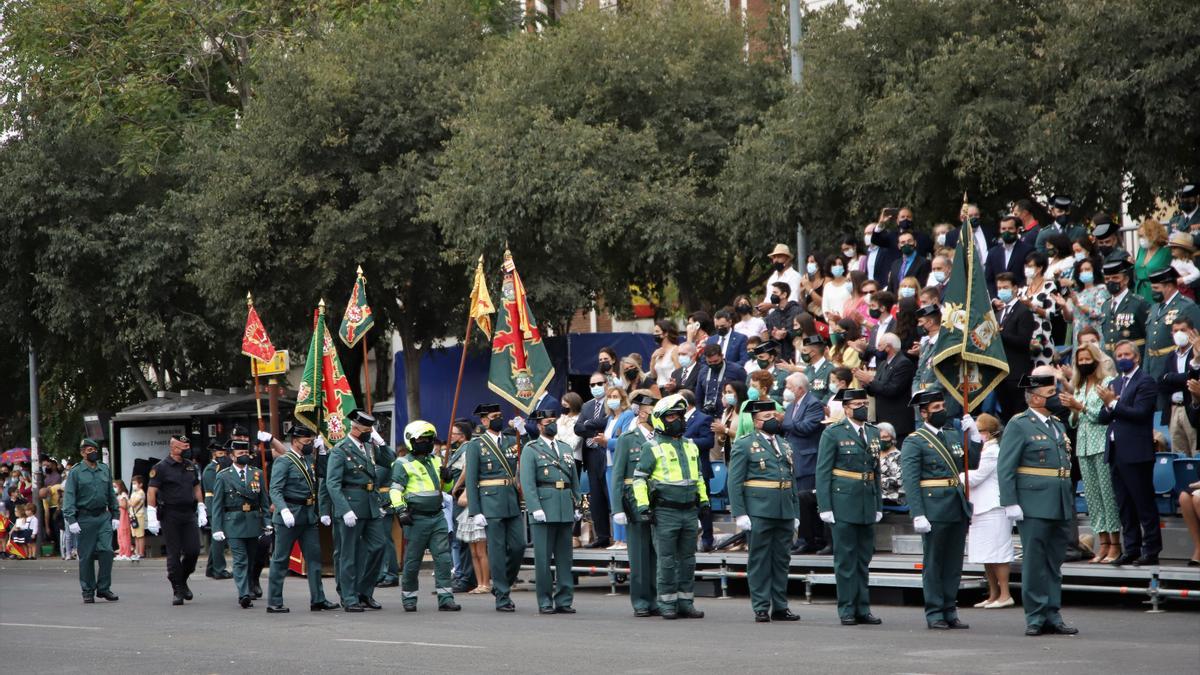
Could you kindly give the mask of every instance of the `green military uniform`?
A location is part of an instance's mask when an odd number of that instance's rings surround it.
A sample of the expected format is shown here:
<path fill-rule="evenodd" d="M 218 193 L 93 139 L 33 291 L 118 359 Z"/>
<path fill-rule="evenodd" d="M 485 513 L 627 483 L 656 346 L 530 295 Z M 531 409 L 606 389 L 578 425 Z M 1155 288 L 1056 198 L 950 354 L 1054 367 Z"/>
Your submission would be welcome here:
<path fill-rule="evenodd" d="M 1146 345 L 1143 363 L 1146 372 L 1157 384 L 1174 358 L 1173 354 L 1176 350 L 1173 340 L 1172 323 L 1182 318 L 1190 319 L 1194 327 L 1200 328 L 1200 308 L 1190 299 L 1177 291 L 1169 298 L 1165 298 L 1164 302 L 1156 303 L 1149 309 L 1145 325 Z M 1169 392 L 1160 392 L 1158 408 L 1169 412 Z"/>
<path fill-rule="evenodd" d="M 653 432 L 641 426 L 636 426 L 620 436 L 614 453 L 611 473 L 612 479 L 609 483 L 610 503 L 624 512 L 628 521 L 626 528 L 627 554 L 630 567 L 629 581 L 630 587 L 630 600 L 636 615 L 646 616 L 656 611 L 656 593 L 655 588 L 656 560 L 651 523 L 641 521 L 638 515 L 633 488 L 634 473 L 639 465 L 644 445 L 653 439 Z"/>
<path fill-rule="evenodd" d="M 234 579 L 239 599 L 252 597 L 253 593 L 249 570 L 250 562 L 256 554 L 258 538 L 269 525 L 269 502 L 262 470 L 255 467 L 234 465 L 217 473 L 214 486 L 213 507 L 211 528 L 214 533 L 223 532 L 232 554 Z"/>
<path fill-rule="evenodd" d="M 543 436 L 527 444 L 523 449 L 519 462 L 520 483 L 526 500 L 526 509 L 530 513 L 535 562 L 536 593 L 539 610 L 570 608 L 573 602 L 572 533 L 575 512 L 582 500 L 571 447 L 564 442 L 548 439 Z M 553 587 L 551 582 L 551 555 L 554 559 L 556 572 Z M 540 522 L 532 515 L 539 511 L 544 512 L 544 521 Z"/>
<path fill-rule="evenodd" d="M 65 524 L 69 527 L 73 522 L 79 525 L 81 531 L 77 534 L 78 560 L 78 575 L 84 600 L 92 600 L 97 593 L 104 595 L 111 593 L 111 575 L 114 553 L 112 545 L 112 520 L 119 517 L 119 507 L 113 487 L 113 480 L 110 468 L 106 464 L 98 462 L 93 467 L 82 461 L 74 466 L 68 474 L 64 486 L 62 511 Z"/>
<path fill-rule="evenodd" d="M 392 480 L 392 469 L 396 458 L 378 457 L 375 468 L 376 476 L 375 486 L 379 494 L 379 500 L 384 513 L 372 526 L 380 531 L 376 536 L 383 538 L 383 544 L 376 557 L 378 561 L 376 587 L 388 587 L 398 585 L 402 569 L 396 553 L 393 529 L 395 511 L 390 500 L 390 487 Z"/>
<path fill-rule="evenodd" d="M 225 559 L 226 541 L 210 540 L 205 572 L 207 577 L 218 578 L 226 578 L 228 573 Z M 202 487 L 205 507 L 208 513 L 212 513 L 212 499 L 216 475 L 220 468 L 219 463 L 214 459 L 205 468 L 202 475 Z"/>
<path fill-rule="evenodd" d="M 634 477 L 633 487 L 639 518 L 647 521 L 653 508 L 653 535 L 657 558 L 657 587 L 660 612 L 670 617 L 694 615 L 694 579 L 696 544 L 698 533 L 698 507 L 708 507 L 709 500 L 700 469 L 698 447 L 690 440 L 656 433 L 653 440 L 643 444 Z"/>
<path fill-rule="evenodd" d="M 1168 225 L 1168 232 L 1182 232 L 1186 233 L 1190 232 L 1192 225 L 1200 221 L 1200 208 L 1196 208 L 1190 215 L 1186 214 L 1180 209 L 1170 219 Z"/>
<path fill-rule="evenodd" d="M 337 582 L 343 605 L 358 607 L 365 600 L 372 598 L 385 542 L 381 528 L 371 521 L 380 520 L 382 506 L 377 489 L 376 463 L 385 462 L 388 455 L 395 455 L 388 446 L 377 446 L 369 441 L 360 443 L 348 435 L 329 452 L 325 484 L 332 510 L 337 556 Z M 352 512 L 355 516 L 355 526 L 346 526 L 345 515 Z"/>
<path fill-rule="evenodd" d="M 1061 226 L 1052 221 L 1049 225 L 1043 226 L 1037 235 L 1035 245 L 1036 251 L 1046 255 L 1047 253 L 1047 242 L 1050 237 L 1057 234 L 1066 234 L 1072 243 L 1088 236 L 1088 232 L 1086 228 L 1078 223 L 1068 222 L 1065 226 Z M 1068 253 L 1059 251 L 1058 254 Z"/>
<path fill-rule="evenodd" d="M 290 450 L 272 464 L 269 493 L 274 510 L 272 521 L 275 531 L 275 548 L 270 562 L 268 592 L 268 606 L 281 607 L 284 580 L 287 575 L 293 545 L 298 542 L 305 566 L 305 572 L 310 593 L 310 605 L 324 604 L 326 600 L 321 579 L 322 561 L 318 529 L 319 517 L 317 502 L 317 481 L 313 459 Z M 287 509 L 295 519 L 292 527 L 286 527 L 280 512 Z"/>
<path fill-rule="evenodd" d="M 972 510 L 958 476 L 963 470 L 964 456 L 960 434 L 951 427 L 936 429 L 924 423 L 904 440 L 901 450 L 901 464 L 904 489 L 912 518 L 925 517 L 932 527 L 930 532 L 922 534 L 923 554 L 922 583 L 927 623 L 942 621 L 953 624 L 958 618 L 956 602 L 961 579 L 967 531 Z"/>
<path fill-rule="evenodd" d="M 1150 304 L 1130 288 L 1118 302 L 1112 297 L 1104 302 L 1101 311 L 1103 315 L 1102 326 L 1105 352 L 1112 354 L 1115 350 L 1116 343 L 1126 339 L 1132 341 L 1143 357 L 1146 343 L 1147 319 L 1149 315 Z M 1170 340 L 1169 325 L 1168 327 L 1168 343 Z"/>
<path fill-rule="evenodd" d="M 879 467 L 880 436 L 878 428 L 865 422 L 857 430 L 848 417 L 826 428 L 819 443 L 815 479 L 819 513 L 833 512 L 832 533 L 839 616 L 845 621 L 856 620 L 870 614 L 869 589 L 869 566 L 874 550 L 874 526 L 877 514 L 882 508 Z"/>
<path fill-rule="evenodd" d="M 1001 439 L 997 469 L 1001 506 L 1019 505 L 1023 515 L 1018 527 L 1023 549 L 1021 590 L 1027 628 L 1039 628 L 1060 623 L 1062 568 L 1067 548 L 1068 522 L 1074 515 L 1069 443 L 1065 426 L 1053 416 L 1044 419 L 1030 409 L 1014 416 L 1007 425 Z"/>
<path fill-rule="evenodd" d="M 755 612 L 773 611 L 781 614 L 788 609 L 787 591 L 791 544 L 799 509 L 797 493 L 793 486 L 793 464 L 792 451 L 785 440 L 756 431 L 737 440 L 732 446 L 728 481 L 731 512 L 734 517 L 749 516 L 751 520 L 747 574 L 752 607 Z"/>
<path fill-rule="evenodd" d="M 468 497 L 468 511 L 470 518 L 483 513 L 486 519 L 487 549 L 493 591 L 498 609 L 512 605 L 510 594 L 524 556 L 525 542 L 519 497 L 517 490 L 517 458 L 514 441 L 507 437 L 484 432 L 467 443 L 465 485 Z"/>
<path fill-rule="evenodd" d="M 415 609 L 418 599 L 418 579 L 423 558 L 426 550 L 430 552 L 434 565 L 435 581 L 439 607 L 447 607 L 454 604 L 451 582 L 452 567 L 449 546 L 449 531 L 442 509 L 442 492 L 440 484 L 441 459 L 435 455 L 418 456 L 410 454 L 396 459 L 391 470 L 390 504 L 401 516 L 402 524 L 410 517 L 412 522 L 403 526 L 406 543 L 401 579 L 402 603 L 407 610 Z"/>
<path fill-rule="evenodd" d="M 827 358 L 822 358 L 819 363 L 806 366 L 804 372 L 809 380 L 811 394 L 820 400 L 822 404 L 827 404 L 830 398 L 833 394 L 829 387 L 829 380 L 834 367 L 831 361 Z"/>

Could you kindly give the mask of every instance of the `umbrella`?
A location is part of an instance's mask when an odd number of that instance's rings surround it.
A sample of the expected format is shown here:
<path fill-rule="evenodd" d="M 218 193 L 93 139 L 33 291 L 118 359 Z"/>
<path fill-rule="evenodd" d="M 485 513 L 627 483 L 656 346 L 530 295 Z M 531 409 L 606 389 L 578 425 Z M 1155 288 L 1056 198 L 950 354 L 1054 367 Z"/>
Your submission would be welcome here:
<path fill-rule="evenodd" d="M 0 454 L 0 463 L 7 464 L 11 464 L 17 462 L 30 462 L 31 452 L 29 448 L 13 448 Z"/>

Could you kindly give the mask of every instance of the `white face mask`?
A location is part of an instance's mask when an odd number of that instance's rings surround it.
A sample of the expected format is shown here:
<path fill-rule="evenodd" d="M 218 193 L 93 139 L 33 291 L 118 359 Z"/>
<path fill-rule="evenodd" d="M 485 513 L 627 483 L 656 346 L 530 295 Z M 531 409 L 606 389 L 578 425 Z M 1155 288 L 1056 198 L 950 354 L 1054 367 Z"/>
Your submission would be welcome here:
<path fill-rule="evenodd" d="M 940 270 L 934 270 L 931 274 L 934 281 L 939 284 L 943 283 L 945 280 L 945 273 Z"/>
<path fill-rule="evenodd" d="M 1185 347 L 1189 342 L 1189 338 L 1187 333 L 1183 331 L 1177 331 L 1173 333 L 1173 340 L 1175 345 L 1180 348 Z"/>
<path fill-rule="evenodd" d="M 786 404 L 791 404 L 796 400 L 796 396 L 795 392 L 790 389 L 786 389 L 783 393 L 783 399 Z"/>
<path fill-rule="evenodd" d="M 938 234 L 936 238 L 936 242 L 938 246 L 943 247 L 946 245 L 946 241 L 947 235 L 944 233 Z"/>
<path fill-rule="evenodd" d="M 855 251 L 852 249 L 842 249 L 842 253 L 845 258 L 851 259 L 855 257 Z"/>
<path fill-rule="evenodd" d="M 1150 247 L 1150 243 L 1148 239 L 1144 237 L 1139 237 L 1139 246 L 1144 249 Z"/>
<path fill-rule="evenodd" d="M 1028 267 L 1028 266 L 1024 268 L 1024 273 L 1026 280 L 1030 280 L 1034 278 L 1037 274 L 1037 269 L 1034 267 Z"/>

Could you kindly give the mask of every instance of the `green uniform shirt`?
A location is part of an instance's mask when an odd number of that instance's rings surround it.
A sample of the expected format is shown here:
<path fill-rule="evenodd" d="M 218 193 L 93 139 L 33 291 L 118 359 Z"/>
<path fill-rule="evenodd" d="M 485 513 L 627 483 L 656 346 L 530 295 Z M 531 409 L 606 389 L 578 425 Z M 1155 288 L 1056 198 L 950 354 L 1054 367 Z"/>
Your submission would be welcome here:
<path fill-rule="evenodd" d="M 506 518 L 519 516 L 521 511 L 517 489 L 519 469 L 515 449 L 515 442 L 506 436 L 499 436 L 499 441 L 489 433 L 485 432 L 467 443 L 468 448 L 464 452 L 466 456 L 466 476 L 464 483 L 468 497 L 468 513 L 472 516 L 482 513 L 486 518 Z"/>
<path fill-rule="evenodd" d="M 819 365 L 815 367 L 811 364 L 805 367 L 805 375 L 808 377 L 810 385 L 810 393 L 821 401 L 822 404 L 826 404 L 832 395 L 832 393 L 829 388 L 829 379 L 834 367 L 831 361 L 827 358 L 823 358 Z"/>
<path fill-rule="evenodd" d="M 1173 340 L 1172 323 L 1181 318 L 1190 318 L 1194 327 L 1200 327 L 1200 307 L 1177 291 L 1174 295 L 1163 302 L 1154 304 L 1149 310 L 1145 326 L 1146 348 L 1143 362 L 1146 371 L 1157 383 L 1166 369 L 1169 360 L 1174 358 L 1173 353 L 1176 349 Z"/>
<path fill-rule="evenodd" d="M 1109 354 L 1114 352 L 1116 343 L 1123 340 L 1134 341 L 1140 353 L 1144 351 L 1146 335 L 1146 325 L 1150 307 L 1149 303 L 1139 295 L 1128 289 L 1118 303 L 1112 297 L 1103 304 L 1101 311 L 1103 315 L 1102 323 L 1104 347 Z"/>
<path fill-rule="evenodd" d="M 1014 416 L 1007 425 L 1001 438 L 997 471 L 1001 506 L 1019 505 L 1025 517 L 1060 520 L 1073 518 L 1073 493 L 1070 477 L 1071 464 L 1065 426 L 1052 415 L 1044 422 L 1030 409 Z M 1021 467 L 1032 468 L 1040 472 L 1053 471 L 1059 475 L 1032 475 L 1018 471 Z"/>
<path fill-rule="evenodd" d="M 227 538 L 257 538 L 268 525 L 269 503 L 266 485 L 262 483 L 263 471 L 253 466 L 244 467 L 245 477 L 244 482 L 239 472 L 239 467 L 235 465 L 218 472 L 214 486 L 213 507 L 211 529 L 215 532 L 223 532 Z"/>
<path fill-rule="evenodd" d="M 728 479 L 731 512 L 734 517 L 745 515 L 762 518 L 795 519 L 799 514 L 798 496 L 793 484 L 793 458 L 790 446 L 777 435 L 772 438 L 759 432 L 739 438 L 732 446 Z"/>
<path fill-rule="evenodd" d="M 80 517 L 92 517 L 104 514 L 110 519 L 117 518 L 119 514 L 119 507 L 114 489 L 111 471 L 108 465 L 97 461 L 96 467 L 89 467 L 86 462 L 80 462 L 74 466 L 68 474 L 63 491 L 63 502 L 62 509 L 64 520 L 68 525 L 77 522 Z"/>
<path fill-rule="evenodd" d="M 907 501 L 912 517 L 924 516 L 932 522 L 964 522 L 968 520 L 973 509 L 966 498 L 963 485 L 959 481 L 959 475 L 963 469 L 963 453 L 960 433 L 949 427 L 935 431 L 923 423 L 921 428 L 906 437 L 901 448 L 901 460 L 902 478 Z M 944 485 L 921 485 L 921 481 L 949 481 Z"/>
<path fill-rule="evenodd" d="M 832 511 L 837 522 L 853 524 L 874 524 L 875 513 L 882 510 L 882 495 L 880 487 L 880 468 L 879 464 L 880 438 L 878 428 L 868 423 L 861 425 L 862 436 L 855 429 L 847 417 L 830 426 L 823 432 L 819 444 L 815 478 L 818 508 L 821 512 Z M 836 474 L 835 471 L 853 473 L 854 477 Z"/>
<path fill-rule="evenodd" d="M 520 482 L 528 510 L 531 514 L 536 511 L 543 511 L 548 523 L 574 523 L 574 512 L 581 499 L 572 450 L 565 442 L 540 437 L 524 446 L 519 461 Z"/>
<path fill-rule="evenodd" d="M 216 475 L 220 468 L 218 461 L 212 460 L 203 470 L 201 482 L 203 494 L 203 500 L 207 511 L 211 513 L 212 507 L 212 498 Z"/>

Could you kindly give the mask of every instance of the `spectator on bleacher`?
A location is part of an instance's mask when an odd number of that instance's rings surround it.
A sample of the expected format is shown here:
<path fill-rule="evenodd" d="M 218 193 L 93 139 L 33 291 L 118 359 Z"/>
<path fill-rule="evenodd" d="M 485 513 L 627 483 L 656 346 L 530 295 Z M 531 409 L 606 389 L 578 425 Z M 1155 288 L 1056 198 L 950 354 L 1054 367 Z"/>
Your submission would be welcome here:
<path fill-rule="evenodd" d="M 931 270 L 930 262 L 917 251 L 917 237 L 910 229 L 900 233 L 898 238 L 899 258 L 893 262 L 888 278 L 888 284 L 890 288 L 900 288 L 903 280 L 914 277 L 917 288 L 925 286 Z M 902 292 L 900 297 L 905 297 Z"/>
<path fill-rule="evenodd" d="M 642 370 L 642 358 L 640 353 L 634 352 L 623 357 L 620 362 L 621 378 L 621 386 L 628 394 L 639 389 L 649 389 L 657 398 L 659 391 L 654 376 Z"/>
<path fill-rule="evenodd" d="M 915 366 L 913 361 L 900 353 L 900 339 L 890 332 L 881 339 L 883 354 L 883 359 L 877 359 L 877 370 L 870 371 L 860 367 L 853 371 L 855 378 L 862 383 L 868 394 L 873 397 L 876 423 L 887 422 L 892 424 L 896 432 L 896 444 L 902 444 L 904 439 L 914 428 L 914 418 L 911 408 L 907 405 L 911 395 L 911 387 L 915 372 Z"/>
<path fill-rule="evenodd" d="M 852 370 L 859 367 L 863 364 L 862 353 L 866 347 L 866 340 L 861 331 L 859 323 L 854 318 L 842 318 L 835 325 L 831 326 L 830 333 L 832 346 L 829 352 L 829 358 L 835 367 L 844 367 Z M 831 396 L 836 392 L 830 391 Z"/>
<path fill-rule="evenodd" d="M 787 285 L 780 282 L 775 284 L 774 289 L 770 297 L 772 301 L 772 307 L 765 318 L 769 339 L 774 340 L 780 345 L 782 358 L 788 361 L 793 361 L 795 353 L 791 340 L 795 321 L 804 311 L 800 303 L 793 299 Z"/>
<path fill-rule="evenodd" d="M 791 287 L 789 291 L 791 299 L 797 302 L 803 312 L 820 315 L 825 286 L 827 279 L 825 275 L 826 265 L 825 255 L 815 252 L 811 252 L 806 259 L 804 274 L 800 280 L 800 288 Z"/>
<path fill-rule="evenodd" d="M 970 472 L 969 481 L 973 514 L 968 533 L 968 561 L 973 564 L 983 564 L 989 588 L 988 598 L 976 604 L 977 608 L 997 609 L 1012 606 L 1014 602 L 1009 591 L 1010 566 L 1013 559 L 1012 524 L 999 502 L 999 485 L 996 471 L 999 453 L 999 441 L 1002 431 L 999 419 L 984 412 L 975 421 L 983 444 L 978 468 Z"/>
<path fill-rule="evenodd" d="M 1046 255 L 1048 263 L 1047 276 L 1056 280 L 1065 273 L 1068 278 L 1073 278 L 1073 271 L 1076 261 L 1071 241 L 1066 234 L 1060 232 L 1048 235 L 1045 240 Z"/>
<path fill-rule="evenodd" d="M 909 355 L 915 364 L 919 351 L 919 335 L 917 329 L 917 320 L 916 311 L 919 306 L 918 300 L 915 296 L 917 288 L 913 287 L 913 295 L 909 297 L 904 297 L 899 300 L 895 309 L 895 324 L 892 331 L 900 340 L 900 353 Z M 909 288 L 905 286 L 901 290 Z"/>
<path fill-rule="evenodd" d="M 1103 319 L 1103 306 L 1110 296 L 1103 282 L 1098 259 L 1085 257 L 1075 263 L 1072 281 L 1066 311 L 1066 318 L 1073 323 L 1073 344 L 1078 346 L 1081 333 L 1089 327 L 1099 329 Z"/>
<path fill-rule="evenodd" d="M 837 396 L 837 392 L 845 389 L 856 388 L 862 388 L 860 384 L 854 380 L 851 369 L 844 367 L 835 367 L 830 374 L 828 388 L 831 397 L 826 403 L 826 420 L 830 422 L 837 422 L 844 418 L 845 414 L 841 401 Z"/>
<path fill-rule="evenodd" d="M 852 234 L 846 234 L 843 238 L 840 246 L 841 256 L 845 263 L 848 277 L 853 272 L 860 271 L 863 264 L 864 242 L 860 239 Z"/>
<path fill-rule="evenodd" d="M 685 424 L 684 438 L 690 440 L 696 445 L 699 455 L 701 473 L 705 482 L 706 491 L 711 495 L 710 484 L 714 476 L 712 461 L 721 461 L 722 456 L 719 448 L 714 451 L 714 436 L 711 428 L 712 418 L 696 408 L 696 402 L 694 394 L 691 390 L 685 389 L 679 392 L 688 406 L 684 416 Z M 700 515 L 701 527 L 700 535 L 701 539 L 700 549 L 704 552 L 710 552 L 713 548 L 714 540 L 711 510 Z"/>
<path fill-rule="evenodd" d="M 146 499 L 142 476 L 134 475 L 131 481 L 133 486 L 129 496 L 129 511 L 131 519 L 131 533 L 133 540 L 133 560 L 140 560 L 145 554 L 145 532 L 146 520 L 145 505 Z M 138 524 L 132 527 L 133 522 Z"/>
<path fill-rule="evenodd" d="M 676 357 L 680 366 L 672 374 L 670 383 L 664 388 L 660 388 L 664 394 L 678 393 L 685 389 L 694 391 L 696 387 L 698 374 L 701 368 L 697 361 L 697 348 L 691 341 L 685 341 L 676 349 Z"/>
<path fill-rule="evenodd" d="M 867 279 L 864 273 L 855 270 L 848 273 L 848 277 L 850 281 L 851 295 L 846 301 L 841 311 L 841 318 L 850 319 L 857 323 L 862 324 L 869 316 L 869 299 L 867 293 L 868 284 L 874 290 L 876 283 Z"/>
<path fill-rule="evenodd" d="M 772 265 L 772 272 L 766 282 L 763 301 L 758 306 L 759 312 L 766 312 L 771 308 L 772 304 L 769 299 L 775 283 L 780 282 L 787 284 L 791 292 L 796 292 L 801 282 L 801 274 L 792 265 L 793 257 L 789 247 L 785 244 L 777 244 L 769 255 Z"/>
<path fill-rule="evenodd" d="M 1149 280 L 1150 275 L 1170 266 L 1172 258 L 1170 250 L 1167 246 L 1168 236 L 1166 227 L 1153 218 L 1146 218 L 1138 228 L 1139 244 L 1135 258 L 1133 291 L 1149 302 L 1153 302 L 1151 284 Z"/>
<path fill-rule="evenodd" d="M 1200 270 L 1197 266 L 1195 260 L 1196 247 L 1194 238 L 1190 233 L 1182 232 L 1173 232 L 1168 239 L 1168 247 L 1172 255 L 1171 266 L 1175 268 L 1179 275 L 1179 291 L 1194 302 L 1197 298 L 1195 290 L 1200 279 Z"/>
<path fill-rule="evenodd" d="M 896 432 L 892 424 L 885 422 L 877 424 L 880 434 L 880 472 L 882 500 L 885 505 L 900 506 L 905 505 L 905 498 L 900 461 L 900 447 L 895 443 Z"/>
<path fill-rule="evenodd" d="M 842 317 L 846 304 L 853 296 L 853 284 L 847 274 L 847 269 L 843 258 L 839 256 L 831 256 L 827 259 L 825 271 L 828 276 L 822 295 L 822 302 L 821 313 L 825 318 L 826 322 L 833 323 Z"/>
<path fill-rule="evenodd" d="M 739 420 L 739 412 L 743 404 L 747 399 L 747 388 L 743 381 L 729 380 L 720 388 L 722 405 L 719 416 L 713 416 L 713 421 L 710 426 L 714 436 L 714 446 L 720 449 L 720 453 L 723 460 L 728 462 L 733 441 L 736 440 Z M 703 412 L 711 415 L 697 398 L 697 404 Z"/>
<path fill-rule="evenodd" d="M 653 396 L 647 388 L 639 388 L 627 393 L 624 387 L 610 387 L 605 395 L 605 412 L 607 419 L 603 434 L 607 453 L 605 477 L 605 486 L 611 482 L 612 461 L 620 436 L 636 424 L 636 412 L 630 408 L 629 400 L 640 393 Z M 605 548 L 612 550 L 625 549 L 625 526 L 617 524 L 612 530 L 612 542 Z"/>
<path fill-rule="evenodd" d="M 679 366 L 676 356 L 679 348 L 678 344 L 678 330 L 673 322 L 668 320 L 661 320 L 656 322 L 652 333 L 657 347 L 650 357 L 650 370 L 654 376 L 655 382 L 661 391 L 670 383 L 672 374 Z"/>
<path fill-rule="evenodd" d="M 744 383 L 746 379 L 746 373 L 740 365 L 724 357 L 719 345 L 710 343 L 703 347 L 703 364 L 697 377 L 696 392 L 697 406 L 706 413 L 715 417 L 722 414 L 726 406 L 724 392 L 724 383 L 732 381 Z"/>
<path fill-rule="evenodd" d="M 1164 370 L 1159 382 L 1161 398 L 1167 399 L 1167 407 L 1164 412 L 1164 418 L 1168 420 L 1171 450 L 1189 456 L 1195 454 L 1197 445 L 1197 428 L 1188 415 L 1188 400 L 1186 384 L 1189 377 L 1196 377 L 1196 369 L 1190 364 L 1198 355 L 1196 350 L 1200 345 L 1200 334 L 1189 317 L 1177 316 L 1171 327 L 1173 339 L 1176 348 L 1166 360 Z"/>
<path fill-rule="evenodd" d="M 739 295 L 734 300 L 733 304 L 738 320 L 734 325 L 733 330 L 749 338 L 756 337 L 762 340 L 768 331 L 765 322 L 758 314 L 747 295 Z"/>
<path fill-rule="evenodd" d="M 1024 272 L 1027 283 L 1017 293 L 1018 301 L 1034 313 L 1034 329 L 1029 348 L 1032 355 L 1033 365 L 1049 365 L 1053 359 L 1055 346 L 1052 335 L 1052 321 L 1057 312 L 1057 306 L 1051 296 L 1056 293 L 1056 284 L 1053 278 L 1047 274 L 1047 258 L 1039 252 L 1034 251 L 1026 255 Z"/>
<path fill-rule="evenodd" d="M 1099 421 L 1103 401 L 1098 392 L 1108 387 L 1114 375 L 1113 361 L 1094 344 L 1085 344 L 1076 347 L 1074 355 L 1073 395 L 1065 394 L 1060 395 L 1061 402 L 1072 410 L 1071 419 L 1077 426 L 1076 455 L 1078 459 L 1091 525 L 1098 539 L 1091 563 L 1110 563 L 1121 555 L 1120 524 L 1109 466 L 1105 461 L 1105 451 L 1107 426 Z"/>
<path fill-rule="evenodd" d="M 119 512 L 118 527 L 116 533 L 118 542 L 117 555 L 114 559 L 126 561 L 131 559 L 133 553 L 132 540 L 132 529 L 130 525 L 129 494 L 123 480 L 117 478 L 113 484 L 117 497 Z"/>
<path fill-rule="evenodd" d="M 1200 480 L 1188 485 L 1187 490 L 1181 492 L 1178 501 L 1182 515 L 1193 543 L 1193 549 L 1188 563 L 1188 567 L 1200 567 Z"/>
<path fill-rule="evenodd" d="M 793 458 L 793 474 L 799 501 L 799 521 L 798 538 L 792 549 L 793 554 L 813 553 L 824 547 L 825 541 L 816 508 L 815 487 L 815 472 L 817 455 L 820 438 L 823 431 L 824 408 L 819 399 L 809 393 L 810 383 L 804 373 L 793 373 L 787 377 L 784 397 L 785 405 L 782 422 L 783 435 L 791 449 Z"/>

